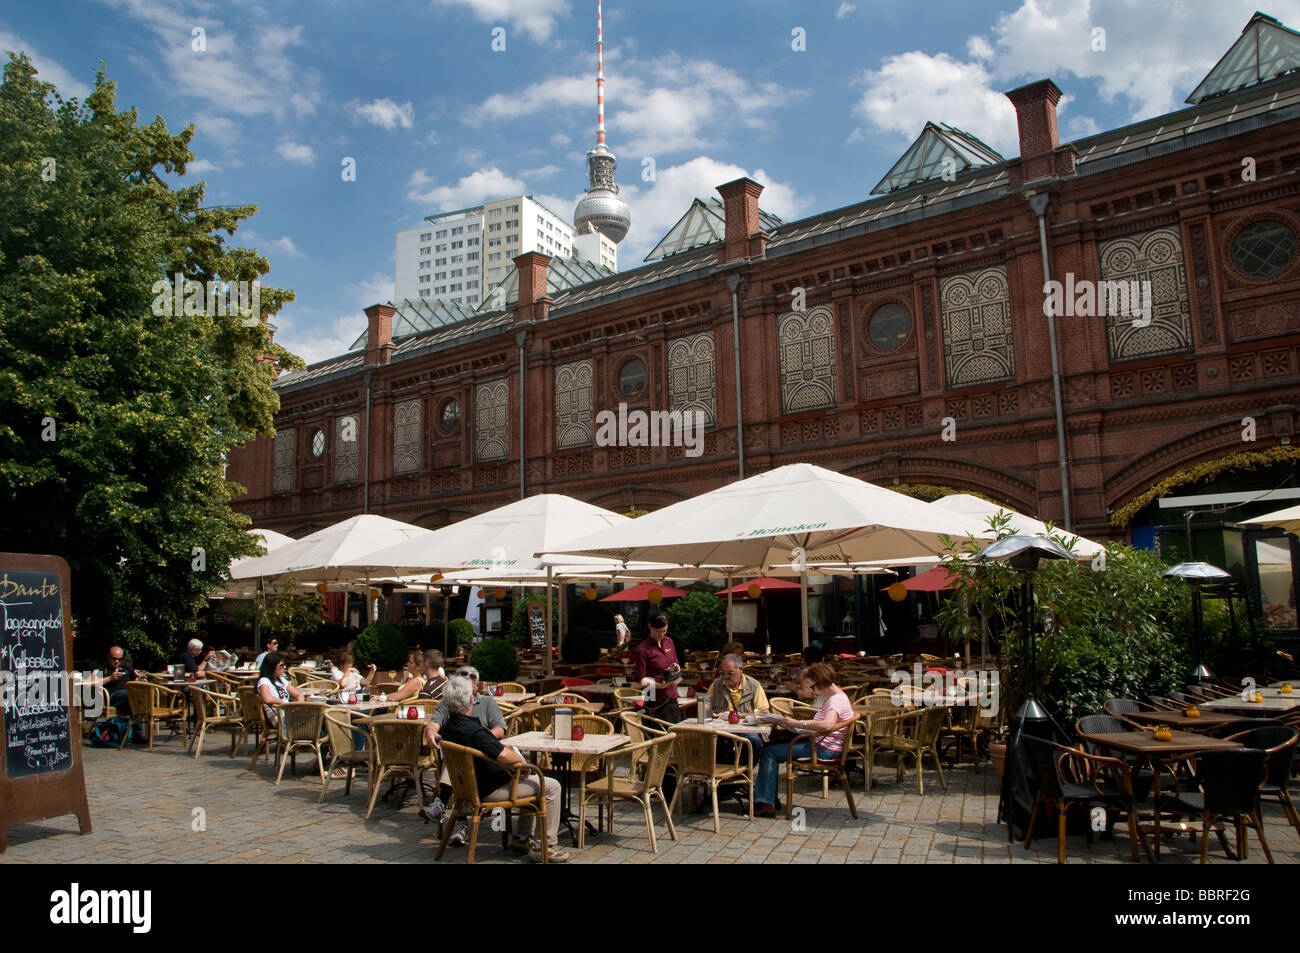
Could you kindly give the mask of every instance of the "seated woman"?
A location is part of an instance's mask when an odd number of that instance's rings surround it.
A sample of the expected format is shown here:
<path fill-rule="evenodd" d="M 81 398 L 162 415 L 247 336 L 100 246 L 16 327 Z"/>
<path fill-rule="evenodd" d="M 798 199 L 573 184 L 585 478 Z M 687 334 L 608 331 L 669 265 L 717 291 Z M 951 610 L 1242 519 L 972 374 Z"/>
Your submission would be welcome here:
<path fill-rule="evenodd" d="M 339 683 L 341 693 L 350 693 L 359 691 L 361 687 L 371 685 L 375 677 L 377 670 L 373 663 L 368 666 L 368 673 L 364 678 L 355 666 L 354 658 L 350 652 L 344 652 L 339 661 L 339 667 L 331 667 L 330 678 Z"/>
<path fill-rule="evenodd" d="M 389 702 L 399 702 L 420 694 L 426 682 L 424 671 L 425 667 L 425 655 L 419 648 L 410 650 L 404 668 L 407 674 L 407 679 L 399 689 L 386 695 Z"/>
<path fill-rule="evenodd" d="M 852 705 L 847 695 L 834 684 L 835 671 L 827 664 L 820 662 L 809 666 L 802 672 L 800 696 L 813 698 L 819 709 L 814 719 L 805 721 L 785 717 L 782 723 L 788 728 L 797 732 L 826 731 L 853 716 Z M 798 759 L 811 757 L 811 741 L 804 739 L 794 743 L 769 743 L 763 749 L 760 769 L 756 780 L 754 816 L 773 816 L 775 812 L 776 793 L 782 765 L 792 756 Z M 839 758 L 845 744 L 847 728 L 816 738 L 818 760 L 834 760 Z"/>
<path fill-rule="evenodd" d="M 269 652 L 263 660 L 256 685 L 256 689 L 263 703 L 264 711 L 268 724 L 274 725 L 278 724 L 278 713 L 276 709 L 290 701 L 303 701 L 304 694 L 291 684 L 286 677 L 287 665 L 282 656 L 275 652 Z"/>

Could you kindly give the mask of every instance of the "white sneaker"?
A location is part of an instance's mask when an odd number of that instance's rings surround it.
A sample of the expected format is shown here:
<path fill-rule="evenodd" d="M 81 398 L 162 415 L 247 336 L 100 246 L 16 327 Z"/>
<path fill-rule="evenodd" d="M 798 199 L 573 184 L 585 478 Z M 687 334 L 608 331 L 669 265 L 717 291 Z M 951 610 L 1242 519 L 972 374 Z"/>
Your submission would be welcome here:
<path fill-rule="evenodd" d="M 448 845 L 457 847 L 466 845 L 468 835 L 468 830 L 466 825 L 460 823 L 456 828 L 448 840 Z"/>
<path fill-rule="evenodd" d="M 570 853 L 556 844 L 547 848 L 546 863 L 566 863 L 570 858 Z M 529 849 L 529 857 L 531 861 L 538 863 L 543 861 L 541 846 L 539 842 L 534 841 Z"/>

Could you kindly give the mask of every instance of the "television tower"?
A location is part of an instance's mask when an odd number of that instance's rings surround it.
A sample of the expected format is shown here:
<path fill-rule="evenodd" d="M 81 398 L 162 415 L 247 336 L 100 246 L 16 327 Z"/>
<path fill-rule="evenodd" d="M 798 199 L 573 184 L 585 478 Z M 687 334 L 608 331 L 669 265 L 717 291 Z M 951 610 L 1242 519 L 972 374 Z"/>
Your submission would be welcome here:
<path fill-rule="evenodd" d="M 616 158 L 607 148 L 604 114 L 603 35 L 603 20 L 601 0 L 597 0 L 597 140 L 595 147 L 587 153 L 588 190 L 575 209 L 574 226 L 579 235 L 595 229 L 617 244 L 626 236 L 630 226 L 630 213 L 628 205 L 619 195 L 619 190 L 615 182 Z"/>

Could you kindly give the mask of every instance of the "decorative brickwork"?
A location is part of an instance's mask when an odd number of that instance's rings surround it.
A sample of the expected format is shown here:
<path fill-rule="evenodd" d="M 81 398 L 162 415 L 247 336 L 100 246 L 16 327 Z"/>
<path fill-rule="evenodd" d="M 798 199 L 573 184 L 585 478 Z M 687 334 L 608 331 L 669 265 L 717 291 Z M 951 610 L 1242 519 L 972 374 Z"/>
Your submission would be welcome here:
<path fill-rule="evenodd" d="M 558 366 L 555 371 L 555 393 L 554 404 L 555 426 L 555 449 L 561 450 L 592 445 L 593 438 L 592 394 L 593 390 L 592 363 L 589 359 Z"/>
<path fill-rule="evenodd" d="M 703 332 L 670 340 L 667 349 L 668 395 L 668 410 L 672 411 L 704 413 L 706 426 L 716 426 L 716 401 L 714 340 L 711 332 Z"/>
<path fill-rule="evenodd" d="M 335 483 L 352 483 L 358 481 L 360 474 L 359 467 L 360 445 L 360 418 L 355 415 L 346 415 L 336 419 L 334 452 L 335 466 Z"/>
<path fill-rule="evenodd" d="M 475 460 L 480 463 L 506 460 L 508 453 L 509 427 L 509 388 L 507 379 L 503 378 L 479 385 L 476 389 L 475 432 L 476 443 Z M 480 473 L 476 471 L 475 484 L 480 486 Z"/>
<path fill-rule="evenodd" d="M 413 399 L 394 405 L 393 444 L 393 473 L 398 474 L 417 472 L 420 468 L 421 426 L 421 400 Z"/>
<path fill-rule="evenodd" d="M 1146 316 L 1136 317 L 1132 314 L 1107 314 L 1106 321 L 1110 359 L 1114 363 L 1142 358 L 1188 352 L 1192 347 L 1192 332 L 1180 232 L 1173 227 L 1154 229 L 1143 233 L 1104 241 L 1099 244 L 1100 272 L 1103 281 L 1149 282 L 1151 297 L 1150 323 L 1142 326 Z"/>
<path fill-rule="evenodd" d="M 1013 335 L 1010 317 L 1010 298 L 1005 267 L 1000 265 L 943 278 L 940 291 L 945 365 L 949 387 L 958 387 L 1013 379 L 1015 364 Z"/>
<path fill-rule="evenodd" d="M 818 306 L 804 312 L 789 312 L 778 318 L 778 333 L 780 352 L 781 398 L 783 413 L 791 413 L 834 406 L 836 402 L 835 377 L 835 335 L 830 307 Z"/>
<path fill-rule="evenodd" d="M 293 430 L 284 430 L 276 433 L 274 440 L 272 493 L 290 493 L 293 488 L 293 474 L 294 462 L 295 434 Z"/>

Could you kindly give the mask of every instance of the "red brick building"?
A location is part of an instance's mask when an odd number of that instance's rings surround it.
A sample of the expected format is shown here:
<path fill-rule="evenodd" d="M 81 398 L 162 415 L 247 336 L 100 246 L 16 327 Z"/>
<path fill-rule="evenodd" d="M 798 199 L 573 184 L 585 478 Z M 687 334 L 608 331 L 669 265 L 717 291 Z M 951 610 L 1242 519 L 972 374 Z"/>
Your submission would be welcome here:
<path fill-rule="evenodd" d="M 366 348 L 280 378 L 279 435 L 232 453 L 228 476 L 249 489 L 235 504 L 257 524 L 297 536 L 365 510 L 433 528 L 534 492 L 562 492 L 618 511 L 654 509 L 737 478 L 742 462 L 746 476 L 789 462 L 808 461 L 885 485 L 930 485 L 974 492 L 1060 524 L 1068 501 L 1072 529 L 1092 538 L 1127 538 L 1128 526 L 1162 522 L 1152 487 L 1237 452 L 1268 465 L 1261 471 L 1211 465 L 1222 492 L 1296 488 L 1291 447 L 1300 398 L 1300 74 L 1234 86 L 1211 73 L 1200 101 L 1186 109 L 1071 143 L 1060 143 L 1055 110 L 1061 91 L 1047 79 L 1007 93 L 1017 112 L 1021 155 L 1008 161 L 952 127 L 930 126 L 885 182 L 892 190 L 858 204 L 784 224 L 759 211 L 762 184 L 745 179 L 721 185 L 724 233 L 636 268 L 610 277 L 534 253 L 521 255 L 503 307 L 435 314 L 412 303 L 370 306 Z M 623 403 L 630 409 L 699 411 L 708 423 L 702 455 L 689 458 L 681 447 L 595 445 L 594 417 Z M 1045 198 L 1046 277 L 1075 290 L 1105 280 L 1149 292 L 1149 312 L 1088 316 L 1088 297 L 1071 297 L 1056 323 L 1065 460 L 1061 461 L 1038 210 Z M 1228 522 L 1287 504 L 1272 501 L 1193 522 L 1213 533 Z M 1237 543 L 1211 545 L 1211 554 L 1253 572 Z M 1284 29 L 1257 16 L 1243 33 Z"/>

